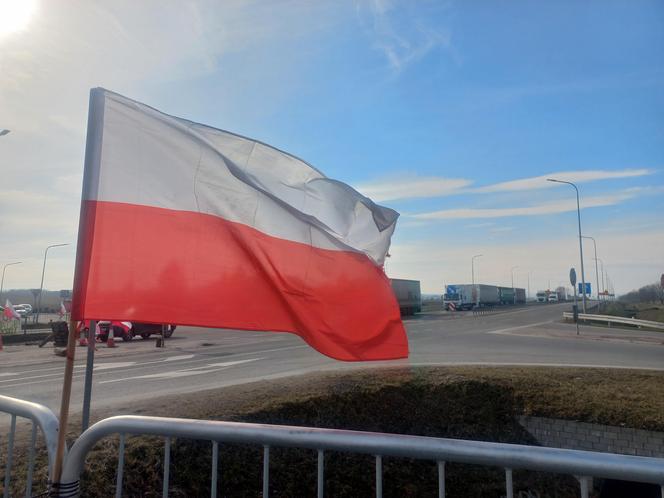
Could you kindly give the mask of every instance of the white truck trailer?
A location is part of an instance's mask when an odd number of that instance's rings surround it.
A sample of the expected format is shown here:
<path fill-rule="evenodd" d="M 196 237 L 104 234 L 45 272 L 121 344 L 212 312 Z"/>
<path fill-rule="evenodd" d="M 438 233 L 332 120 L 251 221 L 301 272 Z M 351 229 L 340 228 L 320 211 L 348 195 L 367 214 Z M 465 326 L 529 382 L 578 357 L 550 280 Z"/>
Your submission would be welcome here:
<path fill-rule="evenodd" d="M 469 310 L 477 307 L 498 305 L 501 303 L 499 287 L 491 285 L 479 284 L 455 284 L 446 286 L 446 291 L 443 297 L 444 308 L 451 311 L 458 310 Z"/>

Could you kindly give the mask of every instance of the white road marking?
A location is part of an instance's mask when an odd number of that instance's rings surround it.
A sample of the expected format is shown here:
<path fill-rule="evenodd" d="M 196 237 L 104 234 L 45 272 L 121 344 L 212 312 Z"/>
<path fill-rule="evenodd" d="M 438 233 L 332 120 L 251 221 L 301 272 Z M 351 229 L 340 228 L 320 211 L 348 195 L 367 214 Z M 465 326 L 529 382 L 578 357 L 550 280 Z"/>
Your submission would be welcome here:
<path fill-rule="evenodd" d="M 237 364 L 241 364 L 255 361 L 260 360 L 265 358 L 260 357 L 262 358 L 256 358 L 244 360 L 231 361 L 227 362 L 217 363 L 213 363 L 206 366 L 210 367 L 221 367 L 232 366 Z"/>
<path fill-rule="evenodd" d="M 21 382 L 16 384 L 6 385 L 0 386 L 3 389 L 7 389 L 15 387 L 21 387 L 21 388 L 25 386 L 39 384 L 43 384 L 43 381 L 36 381 L 32 382 Z M 72 380 L 76 380 L 84 378 L 84 377 L 83 373 L 79 375 L 74 375 Z M 60 378 L 63 374 L 59 374 Z M 17 379 L 13 379 L 13 381 L 17 381 Z M 60 385 L 61 384 L 58 384 L 58 390 Z"/>
<path fill-rule="evenodd" d="M 183 355 L 168 357 L 163 360 L 164 362 L 184 360 L 192 358 L 196 355 L 192 354 L 189 354 L 187 355 Z"/>
<path fill-rule="evenodd" d="M 0 373 L 0 377 L 7 376 L 15 376 L 19 374 L 15 373 L 12 373 L 6 372 L 8 373 Z"/>
<path fill-rule="evenodd" d="M 486 333 L 491 334 L 509 334 L 511 331 L 534 327 L 552 323 L 556 320 L 547 320 L 549 321 L 540 322 L 519 326 L 510 327 L 491 331 L 487 331 Z"/>
<path fill-rule="evenodd" d="M 203 366 L 167 372 L 163 372 L 119 379 L 114 379 L 98 382 L 101 384 L 120 382 L 129 380 L 146 379 L 165 379 L 176 378 L 207 373 L 215 372 L 235 365 L 247 363 L 259 360 L 264 358 L 255 358 L 251 359 L 208 364 Z"/>
<path fill-rule="evenodd" d="M 13 378 L 12 379 L 0 380 L 0 387 L 4 389 L 21 386 L 25 386 L 43 383 L 44 381 L 25 382 L 23 381 L 34 379 L 42 379 L 50 377 L 62 377 L 64 366 L 38 370 L 33 370 L 21 372 L 16 375 L 21 375 L 26 373 L 57 369 L 59 371 L 54 373 L 27 377 L 23 377 L 18 384 L 19 379 Z M 275 352 L 302 349 L 312 349 L 306 345 L 300 345 L 298 346 L 291 346 L 254 351 L 244 353 L 232 354 L 233 357 L 238 357 Z M 150 368 L 146 365 L 164 363 L 165 359 L 160 359 L 155 361 L 143 362 L 138 361 L 130 370 L 133 371 L 143 368 Z M 190 363 L 209 362 L 211 358 L 196 359 L 188 361 L 182 360 Z M 207 348 L 206 351 L 222 348 L 224 346 Z M 75 365 L 75 368 L 84 368 L 85 364 Z M 8 385 L 2 383 L 14 382 L 14 384 Z M 130 377 L 123 380 L 129 380 L 134 377 Z"/>
<path fill-rule="evenodd" d="M 132 366 L 136 364 L 136 362 L 114 362 L 112 363 L 108 362 L 106 363 L 102 363 L 94 365 L 94 370 L 95 372 L 99 370 L 105 370 L 117 368 L 126 368 Z"/>
<path fill-rule="evenodd" d="M 63 376 L 62 371 L 56 373 L 48 374 L 33 376 L 26 377 L 22 377 L 21 380 L 27 380 L 40 378 L 53 377 L 59 377 Z M 15 382 L 19 379 L 13 378 L 12 379 L 2 380 L 0 380 L 0 384 L 10 382 Z M 2 386 L 0 385 L 0 387 L 4 387 Z"/>

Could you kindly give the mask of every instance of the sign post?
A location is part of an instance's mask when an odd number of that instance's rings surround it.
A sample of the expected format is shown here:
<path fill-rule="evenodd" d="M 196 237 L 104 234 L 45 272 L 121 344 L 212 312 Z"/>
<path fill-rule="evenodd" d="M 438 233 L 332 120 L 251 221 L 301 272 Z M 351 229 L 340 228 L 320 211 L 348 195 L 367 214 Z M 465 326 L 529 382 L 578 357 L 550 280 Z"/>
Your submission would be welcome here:
<path fill-rule="evenodd" d="M 578 298 L 576 285 L 577 279 L 575 268 L 571 268 L 569 274 L 570 282 L 574 290 L 574 296 L 573 315 L 576 326 L 577 335 L 579 335 L 578 314 Z"/>

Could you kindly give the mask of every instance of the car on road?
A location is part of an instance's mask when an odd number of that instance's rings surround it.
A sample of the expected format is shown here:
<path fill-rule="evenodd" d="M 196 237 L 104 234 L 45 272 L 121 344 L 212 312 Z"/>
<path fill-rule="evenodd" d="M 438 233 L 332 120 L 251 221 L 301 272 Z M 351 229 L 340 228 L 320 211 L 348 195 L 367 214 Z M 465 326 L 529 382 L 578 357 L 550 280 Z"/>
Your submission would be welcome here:
<path fill-rule="evenodd" d="M 138 322 L 118 321 L 98 321 L 98 327 L 97 338 L 103 342 L 107 341 L 112 327 L 114 338 L 121 339 L 126 342 L 130 341 L 136 336 L 140 336 L 144 339 L 149 339 L 151 335 L 162 335 L 162 326 L 165 339 L 171 337 L 176 328 L 176 325 L 166 324 L 155 324 Z M 91 321 L 87 320 L 79 324 L 79 331 L 83 331 L 88 334 Z"/>
<path fill-rule="evenodd" d="M 558 296 L 556 293 L 552 293 L 548 295 L 547 301 L 550 303 L 555 303 L 559 301 Z"/>
<path fill-rule="evenodd" d="M 144 339 L 149 339 L 150 335 L 154 334 L 157 335 L 162 335 L 162 326 L 163 328 L 163 334 L 165 338 L 171 337 L 176 327 L 175 325 L 167 324 L 162 325 L 149 323 L 133 322 L 132 325 L 132 332 L 134 336 L 139 335 Z"/>
<path fill-rule="evenodd" d="M 18 315 L 22 318 L 31 314 L 32 310 L 32 306 L 27 304 L 18 304 L 13 306 L 14 309 Z"/>

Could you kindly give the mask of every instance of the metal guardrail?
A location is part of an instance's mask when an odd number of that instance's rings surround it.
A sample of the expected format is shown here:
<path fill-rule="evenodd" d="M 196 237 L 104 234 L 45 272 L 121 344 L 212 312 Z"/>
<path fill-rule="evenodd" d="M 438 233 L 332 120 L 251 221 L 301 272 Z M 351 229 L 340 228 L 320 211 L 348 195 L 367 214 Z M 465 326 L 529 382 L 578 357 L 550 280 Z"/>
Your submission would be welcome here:
<path fill-rule="evenodd" d="M 634 326 L 640 328 L 644 327 L 664 330 L 664 323 L 653 321 L 607 315 L 590 314 L 578 313 L 578 320 L 589 321 L 607 322 L 609 326 L 613 323 L 624 324 Z M 568 319 L 574 319 L 573 313 L 569 312 L 563 312 L 563 318 Z"/>
<path fill-rule="evenodd" d="M 262 497 L 267 498 L 269 493 L 269 464 L 271 447 L 292 447 L 308 449 L 317 452 L 317 498 L 324 498 L 324 460 L 326 451 L 346 452 L 373 455 L 375 460 L 376 497 L 382 498 L 382 465 L 384 457 L 400 457 L 436 461 L 438 472 L 438 497 L 445 498 L 445 462 L 453 462 L 501 467 L 505 469 L 507 498 L 513 498 L 512 469 L 523 469 L 579 476 L 581 498 L 588 498 L 590 477 L 598 477 L 659 484 L 664 498 L 664 459 L 520 445 L 391 434 L 299 427 L 139 416 L 117 416 L 100 421 L 85 431 L 71 447 L 64 466 L 59 497 L 79 497 L 79 480 L 87 454 L 98 441 L 112 434 L 120 434 L 120 442 L 115 497 L 122 497 L 125 440 L 127 435 L 148 435 L 165 437 L 162 497 L 168 497 L 171 456 L 171 441 L 173 437 L 211 441 L 212 463 L 210 497 L 217 497 L 218 443 L 256 444 L 263 447 L 263 464 Z"/>
<path fill-rule="evenodd" d="M 475 316 L 483 316 L 493 314 L 497 312 L 498 311 L 495 307 L 491 306 L 492 307 L 487 307 L 473 308 L 472 311 L 472 315 Z"/>
<path fill-rule="evenodd" d="M 11 472 L 13 464 L 13 457 L 17 417 L 28 419 L 32 421 L 31 438 L 26 483 L 26 497 L 32 496 L 32 490 L 37 434 L 38 427 L 43 435 L 48 455 L 48 467 L 49 482 L 51 478 L 57 446 L 58 420 L 52 411 L 42 405 L 18 399 L 0 395 L 0 413 L 5 413 L 11 415 L 10 430 L 8 435 L 7 454 L 4 477 L 4 485 L 3 498 L 10 497 Z"/>

